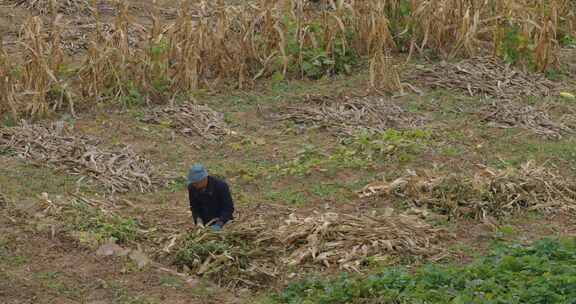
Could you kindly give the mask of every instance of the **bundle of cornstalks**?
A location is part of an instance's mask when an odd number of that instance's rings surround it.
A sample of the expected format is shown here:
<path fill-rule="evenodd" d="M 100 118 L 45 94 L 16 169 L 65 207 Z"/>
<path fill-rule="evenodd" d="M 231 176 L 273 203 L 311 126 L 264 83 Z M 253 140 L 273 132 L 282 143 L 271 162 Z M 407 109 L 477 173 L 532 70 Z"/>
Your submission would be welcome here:
<path fill-rule="evenodd" d="M 502 170 L 484 168 L 480 170 L 473 176 L 453 174 L 435 174 L 431 172 L 413 172 L 390 183 L 386 182 L 375 182 L 368 185 L 360 192 L 360 197 L 365 198 L 383 195 L 401 198 L 405 201 L 409 201 L 418 206 L 424 206 L 436 211 L 456 217 L 463 216 L 470 216 L 480 219 L 487 217 L 503 217 L 507 215 L 533 210 L 548 213 L 565 212 L 572 213 L 576 212 L 576 184 L 564 178 L 549 168 L 542 166 L 538 166 L 533 162 L 528 162 L 519 168 Z"/>
<path fill-rule="evenodd" d="M 296 123 L 323 127 L 332 131 L 336 134 L 351 135 L 361 130 L 383 131 L 390 128 L 396 129 L 400 129 L 421 127 L 426 121 L 424 117 L 418 114 L 408 112 L 398 105 L 395 104 L 382 98 L 350 98 L 346 97 L 336 100 L 332 97 L 324 96 L 326 97 L 309 97 L 305 104 L 287 107 L 283 113 L 275 117 L 280 120 L 290 120 Z"/>
<path fill-rule="evenodd" d="M 127 191 L 137 189 L 143 192 L 151 190 L 160 183 L 161 179 L 157 175 L 151 163 L 137 154 L 128 147 L 112 150 L 102 150 L 98 148 L 96 140 L 83 136 L 78 136 L 72 133 L 62 121 L 48 126 L 38 125 L 30 125 L 24 124 L 18 127 L 0 129 L 0 149 L 10 151 L 22 158 L 42 166 L 46 165 L 65 169 L 69 174 L 82 176 L 78 182 L 88 177 L 106 187 L 111 193 Z"/>
<path fill-rule="evenodd" d="M 205 105 L 198 105 L 190 103 L 186 103 L 181 105 L 158 108 L 150 110 L 143 121 L 148 123 L 164 125 L 174 129 L 179 133 L 188 137 L 199 136 L 207 140 L 216 141 L 222 139 L 225 135 L 235 134 L 227 127 L 223 114 L 216 111 Z"/>
<path fill-rule="evenodd" d="M 27 9 L 32 10 L 42 15 L 53 13 L 60 13 L 72 15 L 82 13 L 84 14 L 89 12 L 90 7 L 90 3 L 86 0 L 9 0 L 10 3 L 11 1 L 14 5 L 21 6 Z"/>
<path fill-rule="evenodd" d="M 372 217 L 333 213 L 327 213 L 304 217 L 292 215 L 277 229 L 272 232 L 283 245 L 288 255 L 282 259 L 288 265 L 302 265 L 308 263 L 322 264 L 326 267 L 337 266 L 344 269 L 358 271 L 367 258 L 378 260 L 386 260 L 391 255 L 400 255 L 407 254 L 425 257 L 430 257 L 441 252 L 437 244 L 443 232 L 413 217 L 405 216 Z"/>
<path fill-rule="evenodd" d="M 536 134 L 550 138 L 559 139 L 565 134 L 573 133 L 574 129 L 570 126 L 566 125 L 561 122 L 557 122 L 552 119 L 546 108 L 524 105 L 518 102 L 510 101 L 497 101 L 482 109 L 480 113 L 482 120 L 498 127 L 505 128 L 519 127 L 530 131 Z"/>
<path fill-rule="evenodd" d="M 102 39 L 111 40 L 118 31 L 112 23 L 87 23 L 83 21 L 77 21 L 65 28 L 62 33 L 60 44 L 60 48 L 69 55 L 75 55 L 80 54 L 88 49 L 91 43 L 93 42 L 91 37 L 95 36 L 97 34 L 102 35 Z M 145 39 L 146 34 L 140 25 L 136 24 L 130 24 L 127 28 L 126 37 L 128 46 L 133 49 L 138 47 Z M 100 51 L 104 51 L 102 48 Z"/>
<path fill-rule="evenodd" d="M 225 230 L 217 234 L 213 233 L 207 229 L 198 229 L 186 235 L 182 240 L 172 241 L 172 246 L 164 247 L 169 250 L 173 245 L 176 249 L 172 263 L 189 272 L 207 277 L 223 286 L 232 287 L 243 286 L 255 288 L 261 288 L 267 285 L 270 281 L 279 279 L 282 274 L 281 265 L 276 261 L 279 248 L 272 237 L 267 234 L 267 230 L 271 228 L 262 218 L 254 218 L 247 220 L 241 220 L 227 225 Z"/>
<path fill-rule="evenodd" d="M 233 223 L 228 224 L 222 232 L 216 234 L 204 229 L 198 229 L 176 240 L 170 239 L 166 252 L 176 249 L 172 255 L 172 263 L 193 273 L 200 274 L 229 287 L 241 285 L 257 288 L 268 286 L 271 282 L 286 279 L 287 271 L 291 266 L 299 266 L 312 269 L 325 268 L 332 268 L 350 271 L 361 271 L 368 260 L 389 261 L 390 257 L 407 254 L 428 258 L 433 258 L 444 252 L 435 244 L 446 234 L 442 230 L 436 229 L 416 218 L 407 216 L 397 216 L 375 217 L 333 213 L 319 214 L 306 217 L 272 211 L 272 215 L 255 212 Z"/>
<path fill-rule="evenodd" d="M 490 97 L 500 99 L 505 99 L 512 100 L 520 97 L 533 96 L 549 96 L 555 88 L 555 84 L 540 75 L 525 73 L 518 70 L 506 64 L 495 58 L 482 57 L 464 60 L 457 63 L 444 63 L 437 64 L 430 68 L 418 68 L 408 76 L 409 80 L 419 83 L 426 87 L 439 88 L 466 93 L 472 96 Z"/>

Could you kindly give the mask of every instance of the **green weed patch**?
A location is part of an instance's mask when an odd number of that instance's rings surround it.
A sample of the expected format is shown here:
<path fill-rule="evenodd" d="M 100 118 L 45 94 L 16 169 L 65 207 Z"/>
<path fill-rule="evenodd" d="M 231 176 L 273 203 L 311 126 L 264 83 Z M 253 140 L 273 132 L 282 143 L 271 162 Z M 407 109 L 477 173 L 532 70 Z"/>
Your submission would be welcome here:
<path fill-rule="evenodd" d="M 67 206 L 60 215 L 64 222 L 66 230 L 78 233 L 78 237 L 81 242 L 92 243 L 96 244 L 113 238 L 120 243 L 126 243 L 138 239 L 138 226 L 135 220 L 131 218 L 126 218 L 110 212 L 105 212 L 100 209 L 94 208 L 83 202 L 77 201 L 73 201 L 68 208 Z"/>

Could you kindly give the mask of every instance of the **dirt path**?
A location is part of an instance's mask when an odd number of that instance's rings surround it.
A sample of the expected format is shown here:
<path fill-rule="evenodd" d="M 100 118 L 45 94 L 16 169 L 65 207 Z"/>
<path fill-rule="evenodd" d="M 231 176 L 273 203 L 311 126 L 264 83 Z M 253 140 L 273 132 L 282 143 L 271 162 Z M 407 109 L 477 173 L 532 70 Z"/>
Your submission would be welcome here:
<path fill-rule="evenodd" d="M 197 288 L 191 288 L 179 277 L 148 267 L 140 270 L 126 258 L 114 258 L 98 256 L 90 250 L 78 247 L 75 243 L 57 236 L 53 237 L 48 233 L 37 233 L 33 224 L 22 222 L 22 218 L 5 209 L 0 211 L 0 302 L 7 304 L 40 303 L 89 303 L 93 304 L 116 303 L 218 303 L 224 301 L 230 303 L 231 296 L 217 292 L 213 288 L 199 283 Z"/>

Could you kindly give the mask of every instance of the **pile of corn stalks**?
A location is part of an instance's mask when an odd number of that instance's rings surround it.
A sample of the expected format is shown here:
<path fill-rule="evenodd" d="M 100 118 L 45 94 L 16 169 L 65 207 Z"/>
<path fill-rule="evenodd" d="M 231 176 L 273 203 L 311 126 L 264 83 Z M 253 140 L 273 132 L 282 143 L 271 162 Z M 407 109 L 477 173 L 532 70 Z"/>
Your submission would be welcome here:
<path fill-rule="evenodd" d="M 411 255 L 427 257 L 437 254 L 442 251 L 435 245 L 442 231 L 431 226 L 413 217 L 405 216 L 372 217 L 333 213 L 327 213 L 304 217 L 300 217 L 293 214 L 277 229 L 272 232 L 288 254 L 282 260 L 289 266 L 304 265 L 308 263 L 321 264 L 328 268 L 334 266 L 347 270 L 359 271 L 363 263 L 369 257 L 376 260 L 385 260 L 391 255 Z"/>
<path fill-rule="evenodd" d="M 42 166 L 46 165 L 65 169 L 69 174 L 82 176 L 79 181 L 87 177 L 107 188 L 111 193 L 120 192 L 125 192 L 136 189 L 143 192 L 151 190 L 160 183 L 160 179 L 156 175 L 153 167 L 150 162 L 138 155 L 128 147 L 114 150 L 102 150 L 97 147 L 97 141 L 87 137 L 74 135 L 63 121 L 46 126 L 24 124 L 18 127 L 0 129 L 0 149 L 10 151 L 22 158 Z"/>
<path fill-rule="evenodd" d="M 427 121 L 424 117 L 418 114 L 408 112 L 398 105 L 395 104 L 382 98 L 338 98 L 323 96 L 325 97 L 309 97 L 305 104 L 287 107 L 284 113 L 275 116 L 279 120 L 289 120 L 299 124 L 326 128 L 332 131 L 337 135 L 352 135 L 360 130 L 383 131 L 390 128 L 397 129 L 414 128 L 421 127 Z"/>
<path fill-rule="evenodd" d="M 241 286 L 259 289 L 269 285 L 270 281 L 279 281 L 284 274 L 283 267 L 277 260 L 281 251 L 278 243 L 270 232 L 273 224 L 269 219 L 287 216 L 291 210 L 284 207 L 265 204 L 259 204 L 253 206 L 239 209 L 235 217 L 235 221 L 227 224 L 224 230 L 219 233 L 213 233 L 208 229 L 197 229 L 187 233 L 173 234 L 169 237 L 162 240 L 161 251 L 156 253 L 156 258 L 174 264 L 187 272 L 209 278 L 220 285 L 230 288 Z"/>
<path fill-rule="evenodd" d="M 229 287 L 247 286 L 253 288 L 265 288 L 272 281 L 281 281 L 289 278 L 288 269 L 295 266 L 311 269 L 337 269 L 349 271 L 360 271 L 368 260 L 389 261 L 390 257 L 408 254 L 428 258 L 434 258 L 444 253 L 436 244 L 445 234 L 441 229 L 435 229 L 415 217 L 403 216 L 386 216 L 382 217 L 333 213 L 317 213 L 304 217 L 293 214 L 277 213 L 253 216 L 228 224 L 222 232 L 216 234 L 204 229 L 199 229 L 169 241 L 164 252 L 171 252 L 172 262 L 188 271 L 208 277 L 221 285 Z"/>
<path fill-rule="evenodd" d="M 107 40 L 111 40 L 118 31 L 115 25 L 110 23 L 87 23 L 84 21 L 78 21 L 70 25 L 65 27 L 61 34 L 60 43 L 60 49 L 68 55 L 77 55 L 88 50 L 93 38 L 96 34 L 100 35 Z M 132 23 L 127 26 L 126 37 L 128 47 L 132 49 L 138 48 L 140 43 L 145 40 L 146 34 L 140 25 Z"/>
<path fill-rule="evenodd" d="M 8 0 L 17 6 L 20 6 L 25 8 L 36 12 L 42 15 L 48 14 L 52 12 L 73 15 L 81 13 L 86 14 L 88 11 L 89 13 L 90 5 L 89 1 L 85 0 Z"/>
<path fill-rule="evenodd" d="M 407 75 L 408 79 L 428 87 L 445 89 L 465 93 L 471 96 L 491 97 L 498 99 L 514 100 L 520 97 L 531 96 L 549 96 L 555 88 L 555 84 L 540 75 L 534 75 L 522 72 L 510 66 L 505 64 L 498 59 L 489 57 L 481 57 L 464 60 L 457 63 L 448 63 L 444 62 L 437 64 L 430 68 L 418 68 L 411 75 Z"/>
<path fill-rule="evenodd" d="M 205 105 L 199 105 L 188 103 L 176 106 L 169 106 L 161 108 L 151 109 L 143 120 L 147 123 L 164 125 L 174 129 L 180 134 L 187 137 L 199 136 L 207 140 L 213 141 L 217 141 L 228 135 L 235 134 L 227 127 L 223 114 L 216 111 Z"/>
<path fill-rule="evenodd" d="M 561 138 L 563 135 L 573 133 L 574 129 L 570 126 L 566 125 L 561 122 L 557 122 L 552 119 L 546 108 L 524 105 L 518 102 L 510 101 L 497 101 L 482 109 L 480 114 L 483 121 L 498 127 L 507 128 L 519 127 L 530 131 L 536 134 L 550 138 L 557 139 Z"/>
<path fill-rule="evenodd" d="M 554 213 L 561 212 L 572 213 L 576 212 L 576 184 L 564 178 L 546 166 L 538 166 L 533 162 L 528 162 L 519 168 L 502 170 L 483 168 L 473 176 L 467 176 L 455 174 L 436 174 L 432 172 L 412 172 L 391 182 L 375 182 L 368 185 L 358 194 L 362 198 L 381 196 L 398 197 L 410 202 L 419 207 L 423 206 L 453 217 L 470 216 L 479 219 L 483 219 L 487 217 L 502 217 L 512 214 L 533 210 L 548 213 Z"/>
<path fill-rule="evenodd" d="M 251 220 L 245 222 L 228 224 L 223 232 L 216 234 L 211 232 L 207 229 L 199 229 L 187 234 L 183 238 L 174 244 L 175 252 L 172 263 L 185 271 L 206 277 L 222 286 L 233 288 L 240 286 L 248 287 L 257 289 L 265 287 L 269 282 L 278 280 L 282 274 L 281 265 L 277 261 L 278 248 L 269 237 L 264 236 L 267 230 L 265 222 L 261 220 Z"/>

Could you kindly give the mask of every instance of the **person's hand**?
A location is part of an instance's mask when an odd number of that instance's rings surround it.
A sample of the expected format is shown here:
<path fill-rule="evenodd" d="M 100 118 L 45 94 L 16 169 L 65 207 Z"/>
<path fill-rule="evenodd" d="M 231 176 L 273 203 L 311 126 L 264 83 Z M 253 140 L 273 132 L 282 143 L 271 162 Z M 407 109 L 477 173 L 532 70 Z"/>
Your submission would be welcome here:
<path fill-rule="evenodd" d="M 222 228 L 221 224 L 216 223 L 216 224 L 211 225 L 212 232 L 213 231 L 220 231 Z"/>

